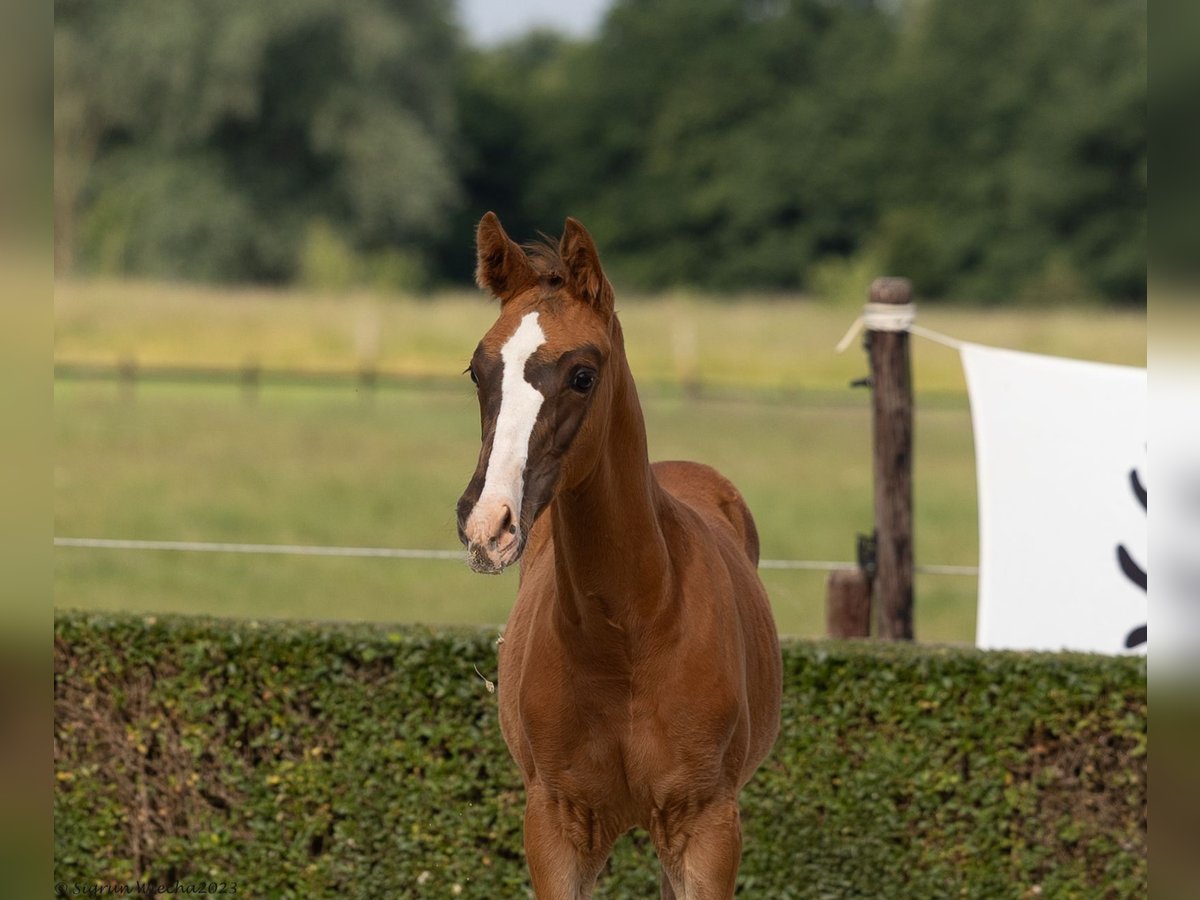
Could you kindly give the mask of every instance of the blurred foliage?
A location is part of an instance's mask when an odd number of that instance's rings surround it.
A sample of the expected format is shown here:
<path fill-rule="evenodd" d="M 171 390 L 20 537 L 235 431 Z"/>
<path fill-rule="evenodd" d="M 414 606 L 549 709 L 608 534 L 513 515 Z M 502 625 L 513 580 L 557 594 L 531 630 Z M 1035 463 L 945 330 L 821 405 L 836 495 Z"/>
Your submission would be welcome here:
<path fill-rule="evenodd" d="M 1200 4 L 1183 0 L 1168 0 L 1154 4 L 1154 39 L 1149 62 L 1154 74 L 1148 101 L 1148 121 L 1155 149 L 1154 216 L 1151 225 L 1151 272 L 1156 283 L 1155 318 L 1167 324 L 1161 333 L 1175 338 L 1182 334 L 1190 334 L 1193 349 L 1200 344 L 1200 329 L 1179 326 L 1192 322 L 1190 312 L 1200 306 L 1200 231 L 1195 225 L 1200 196 L 1200 119 L 1196 114 L 1200 81 L 1200 55 L 1196 51 L 1195 35 L 1200 34 Z"/>
<path fill-rule="evenodd" d="M 330 228 L 356 256 L 403 250 L 424 255 L 441 236 L 446 214 L 462 202 L 455 170 L 453 73 L 460 49 L 449 0 L 266 0 L 251 4 L 220 0 L 133 0 L 116 4 L 61 0 L 56 1 L 56 124 L 61 132 L 56 163 L 68 173 L 87 169 L 87 176 L 56 185 L 59 267 L 77 264 L 91 271 L 226 281 L 287 281 L 312 268 L 306 257 L 314 229 Z"/>
<path fill-rule="evenodd" d="M 424 287 L 429 279 L 422 257 L 412 250 L 385 249 L 364 253 L 349 245 L 327 220 L 317 219 L 310 223 L 301 248 L 299 282 L 304 287 L 327 292 L 338 292 L 365 285 L 384 291 L 410 291 Z"/>
<path fill-rule="evenodd" d="M 484 55 L 466 92 L 474 108 L 504 108 L 510 132 L 500 136 L 513 159 L 491 170 L 493 181 L 472 193 L 482 206 L 512 209 L 510 173 L 518 172 L 516 220 L 552 229 L 565 208 L 589 223 L 618 279 L 641 286 L 700 285 L 716 289 L 803 287 L 821 292 L 838 272 L 887 271 L 910 275 L 922 295 L 995 302 L 1042 294 L 1065 282 L 1073 296 L 1048 293 L 1050 301 L 1088 297 L 1141 302 L 1145 292 L 1145 6 L 1136 0 L 984 3 L 938 0 L 902 3 L 739 0 L 619 0 L 594 43 L 574 46 L 542 36 Z"/>
<path fill-rule="evenodd" d="M 484 682 L 496 671 L 495 632 L 67 614 L 56 621 L 54 658 L 55 878 L 62 881 L 236 881 L 238 895 L 281 897 L 381 896 L 490 898 L 523 896 L 528 884 L 521 846 L 522 786 L 499 733 L 495 697 Z M 745 841 L 738 886 L 745 896 L 780 898 L 855 897 L 1143 897 L 1147 883 L 1145 658 L 1023 654 L 887 644 L 785 641 L 782 731 L 773 752 L 740 797 Z M 654 892 L 659 872 L 645 833 L 621 839 L 597 892 L 604 897 L 648 897 Z"/>
<path fill-rule="evenodd" d="M 821 291 L 850 273 L 891 271 L 912 276 L 920 295 L 990 303 L 1084 300 L 1142 303 L 1145 297 L 1146 0 L 1016 0 L 995 4 L 946 0 L 617 0 L 595 39 L 576 42 L 541 32 L 493 49 L 467 49 L 452 23 L 450 0 L 400 4 L 389 0 L 271 0 L 247 6 L 219 0 L 110 4 L 57 0 L 56 87 L 63 177 L 59 200 L 60 264 L 100 271 L 236 280 L 310 280 L 314 234 L 334 235 L 356 262 L 348 268 L 354 281 L 466 281 L 472 268 L 471 229 L 484 210 L 495 209 L 515 236 L 557 232 L 566 213 L 582 218 L 597 237 L 615 280 L 629 287 Z M 363 262 L 381 251 L 400 252 L 398 266 Z"/>

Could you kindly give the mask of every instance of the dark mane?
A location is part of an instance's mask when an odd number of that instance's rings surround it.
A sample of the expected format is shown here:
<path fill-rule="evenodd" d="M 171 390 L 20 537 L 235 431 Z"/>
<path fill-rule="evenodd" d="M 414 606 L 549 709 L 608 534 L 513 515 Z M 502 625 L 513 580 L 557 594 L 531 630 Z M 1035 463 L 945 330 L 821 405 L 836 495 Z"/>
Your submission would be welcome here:
<path fill-rule="evenodd" d="M 543 233 L 536 240 L 524 243 L 521 247 L 526 253 L 538 274 L 543 286 L 557 288 L 562 286 L 566 278 L 566 268 L 560 254 L 558 241 Z"/>

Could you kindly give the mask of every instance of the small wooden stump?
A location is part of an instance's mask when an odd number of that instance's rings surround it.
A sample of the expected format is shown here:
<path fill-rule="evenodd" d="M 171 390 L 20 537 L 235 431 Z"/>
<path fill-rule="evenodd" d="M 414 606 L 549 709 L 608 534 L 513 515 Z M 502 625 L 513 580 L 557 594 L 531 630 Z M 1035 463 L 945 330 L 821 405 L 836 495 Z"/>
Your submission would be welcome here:
<path fill-rule="evenodd" d="M 836 569 L 830 572 L 827 583 L 827 633 L 830 638 L 869 638 L 871 611 L 871 584 L 865 573 L 860 568 Z"/>

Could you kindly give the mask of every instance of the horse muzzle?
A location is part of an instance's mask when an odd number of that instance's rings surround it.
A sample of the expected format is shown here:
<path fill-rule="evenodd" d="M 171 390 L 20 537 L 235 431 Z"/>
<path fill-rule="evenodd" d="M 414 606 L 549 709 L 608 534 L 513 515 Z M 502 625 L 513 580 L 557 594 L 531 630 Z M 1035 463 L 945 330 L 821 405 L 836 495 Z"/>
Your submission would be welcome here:
<path fill-rule="evenodd" d="M 480 499 L 464 520 L 460 516 L 459 535 L 468 552 L 468 563 L 473 571 L 482 574 L 498 574 L 518 560 L 523 549 L 524 541 L 512 504 L 498 498 L 490 499 Z"/>

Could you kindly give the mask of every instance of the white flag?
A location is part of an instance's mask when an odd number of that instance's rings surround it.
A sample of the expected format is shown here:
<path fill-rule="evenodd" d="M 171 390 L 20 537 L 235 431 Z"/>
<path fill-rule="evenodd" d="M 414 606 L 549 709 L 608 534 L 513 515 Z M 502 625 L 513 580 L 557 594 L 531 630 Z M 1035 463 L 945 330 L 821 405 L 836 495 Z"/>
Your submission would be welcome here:
<path fill-rule="evenodd" d="M 1089 651 L 1113 654 L 1145 651 L 1147 615 L 1146 371 L 1142 369 L 1070 360 L 965 344 L 961 351 L 971 402 L 977 465 L 980 526 L 980 574 L 977 645 L 986 648 Z"/>

